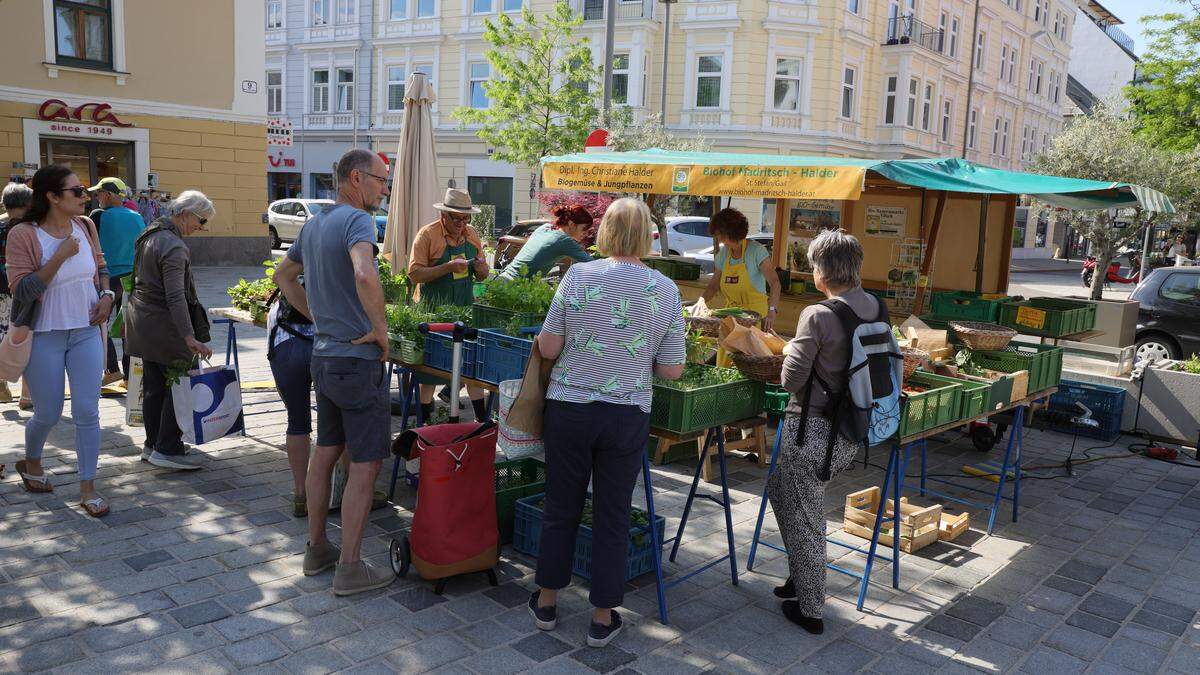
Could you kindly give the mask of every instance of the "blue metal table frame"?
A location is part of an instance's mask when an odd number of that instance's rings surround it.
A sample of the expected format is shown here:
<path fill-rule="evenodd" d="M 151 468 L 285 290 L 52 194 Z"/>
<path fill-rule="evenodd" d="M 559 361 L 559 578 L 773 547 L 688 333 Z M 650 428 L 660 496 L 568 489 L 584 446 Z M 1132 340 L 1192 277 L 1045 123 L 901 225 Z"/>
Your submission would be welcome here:
<path fill-rule="evenodd" d="M 643 454 L 642 468 L 648 515 L 650 525 L 645 528 L 650 532 L 653 554 L 655 579 L 660 620 L 665 625 L 669 623 L 666 591 L 671 588 L 725 561 L 729 561 L 732 584 L 738 586 L 738 575 L 727 474 L 724 432 L 724 425 L 710 427 L 705 433 L 705 438 L 679 525 L 674 537 L 660 541 L 654 524 L 656 520 L 652 480 L 648 452 Z M 669 543 L 673 543 L 669 558 L 672 562 L 676 559 L 693 503 L 698 496 L 721 506 L 724 511 L 728 548 L 727 554 L 667 583 L 663 580 L 662 547 Z M 713 443 L 714 437 L 720 472 L 721 499 L 709 494 L 697 494 L 703 467 Z M 657 436 L 660 440 L 677 438 L 676 433 L 652 430 L 650 436 Z"/>

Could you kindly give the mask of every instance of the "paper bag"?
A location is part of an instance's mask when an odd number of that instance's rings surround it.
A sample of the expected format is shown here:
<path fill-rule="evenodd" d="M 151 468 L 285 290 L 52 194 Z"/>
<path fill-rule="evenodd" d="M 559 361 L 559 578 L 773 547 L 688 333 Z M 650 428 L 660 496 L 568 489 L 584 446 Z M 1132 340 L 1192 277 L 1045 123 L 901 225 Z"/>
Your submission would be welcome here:
<path fill-rule="evenodd" d="M 139 357 L 131 356 L 129 360 L 129 371 L 127 375 L 126 412 L 126 425 L 139 427 L 143 425 L 143 360 Z"/>
<path fill-rule="evenodd" d="M 543 358 L 536 340 L 535 340 L 516 399 L 507 413 L 506 422 L 507 426 L 525 433 L 540 436 L 542 432 L 545 398 L 554 362 Z"/>
<path fill-rule="evenodd" d="M 172 399 L 176 420 L 182 432 L 184 442 L 192 444 L 203 444 L 243 430 L 244 424 L 240 385 L 237 372 L 232 366 L 216 366 L 208 368 L 191 370 L 172 386 Z"/>
<path fill-rule="evenodd" d="M 774 353 L 761 336 L 765 334 L 757 329 L 736 324 L 726 338 L 721 341 L 721 345 L 728 351 L 741 353 L 754 356 L 770 356 Z"/>

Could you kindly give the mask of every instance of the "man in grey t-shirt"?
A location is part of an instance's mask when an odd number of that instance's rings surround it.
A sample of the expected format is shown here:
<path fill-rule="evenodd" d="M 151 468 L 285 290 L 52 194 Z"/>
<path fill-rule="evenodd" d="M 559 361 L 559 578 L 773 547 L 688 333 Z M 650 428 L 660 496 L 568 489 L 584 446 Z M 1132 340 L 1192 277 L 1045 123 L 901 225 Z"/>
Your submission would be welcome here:
<path fill-rule="evenodd" d="M 317 442 L 306 479 L 309 540 L 305 552 L 303 570 L 309 577 L 336 566 L 333 587 L 335 595 L 348 595 L 386 586 L 395 579 L 391 571 L 372 566 L 361 559 L 362 536 L 373 497 L 373 485 L 390 447 L 390 405 L 385 367 L 388 345 L 384 298 L 375 260 L 376 227 L 372 216 L 388 193 L 387 167 L 378 155 L 357 148 L 344 154 L 337 164 L 338 201 L 306 223 L 273 277 L 290 304 L 314 320 L 315 333 L 311 369 L 317 396 Z M 332 469 L 342 453 L 349 452 L 351 464 L 341 509 L 343 531 L 341 551 L 327 539 L 326 529 Z"/>

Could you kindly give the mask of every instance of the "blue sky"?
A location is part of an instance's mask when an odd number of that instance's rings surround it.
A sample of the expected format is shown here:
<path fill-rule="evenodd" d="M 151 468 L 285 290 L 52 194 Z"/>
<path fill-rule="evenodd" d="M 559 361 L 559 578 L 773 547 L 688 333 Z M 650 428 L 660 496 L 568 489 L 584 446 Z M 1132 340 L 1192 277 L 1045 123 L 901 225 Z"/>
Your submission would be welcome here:
<path fill-rule="evenodd" d="M 1143 26 L 1140 21 L 1142 16 L 1174 12 L 1186 13 L 1191 11 L 1190 4 L 1169 0 L 1100 0 L 1101 4 L 1125 22 L 1120 28 L 1134 39 L 1136 47 L 1134 51 L 1140 55 L 1144 52 L 1146 41 L 1143 35 Z"/>

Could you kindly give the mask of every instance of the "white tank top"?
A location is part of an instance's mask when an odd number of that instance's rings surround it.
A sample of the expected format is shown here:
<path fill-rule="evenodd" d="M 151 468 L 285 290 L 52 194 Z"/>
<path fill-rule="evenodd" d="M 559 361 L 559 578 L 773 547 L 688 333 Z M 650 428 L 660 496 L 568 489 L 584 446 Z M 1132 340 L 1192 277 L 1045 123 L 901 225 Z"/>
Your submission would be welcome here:
<path fill-rule="evenodd" d="M 35 332 L 81 328 L 88 326 L 91 313 L 98 300 L 94 279 L 97 270 L 95 260 L 87 234 L 78 223 L 72 221 L 72 235 L 79 241 L 79 251 L 63 263 L 39 300 L 40 306 L 34 328 Z M 37 234 L 42 251 L 41 265 L 46 265 L 64 240 L 53 237 L 40 227 L 36 227 Z"/>

